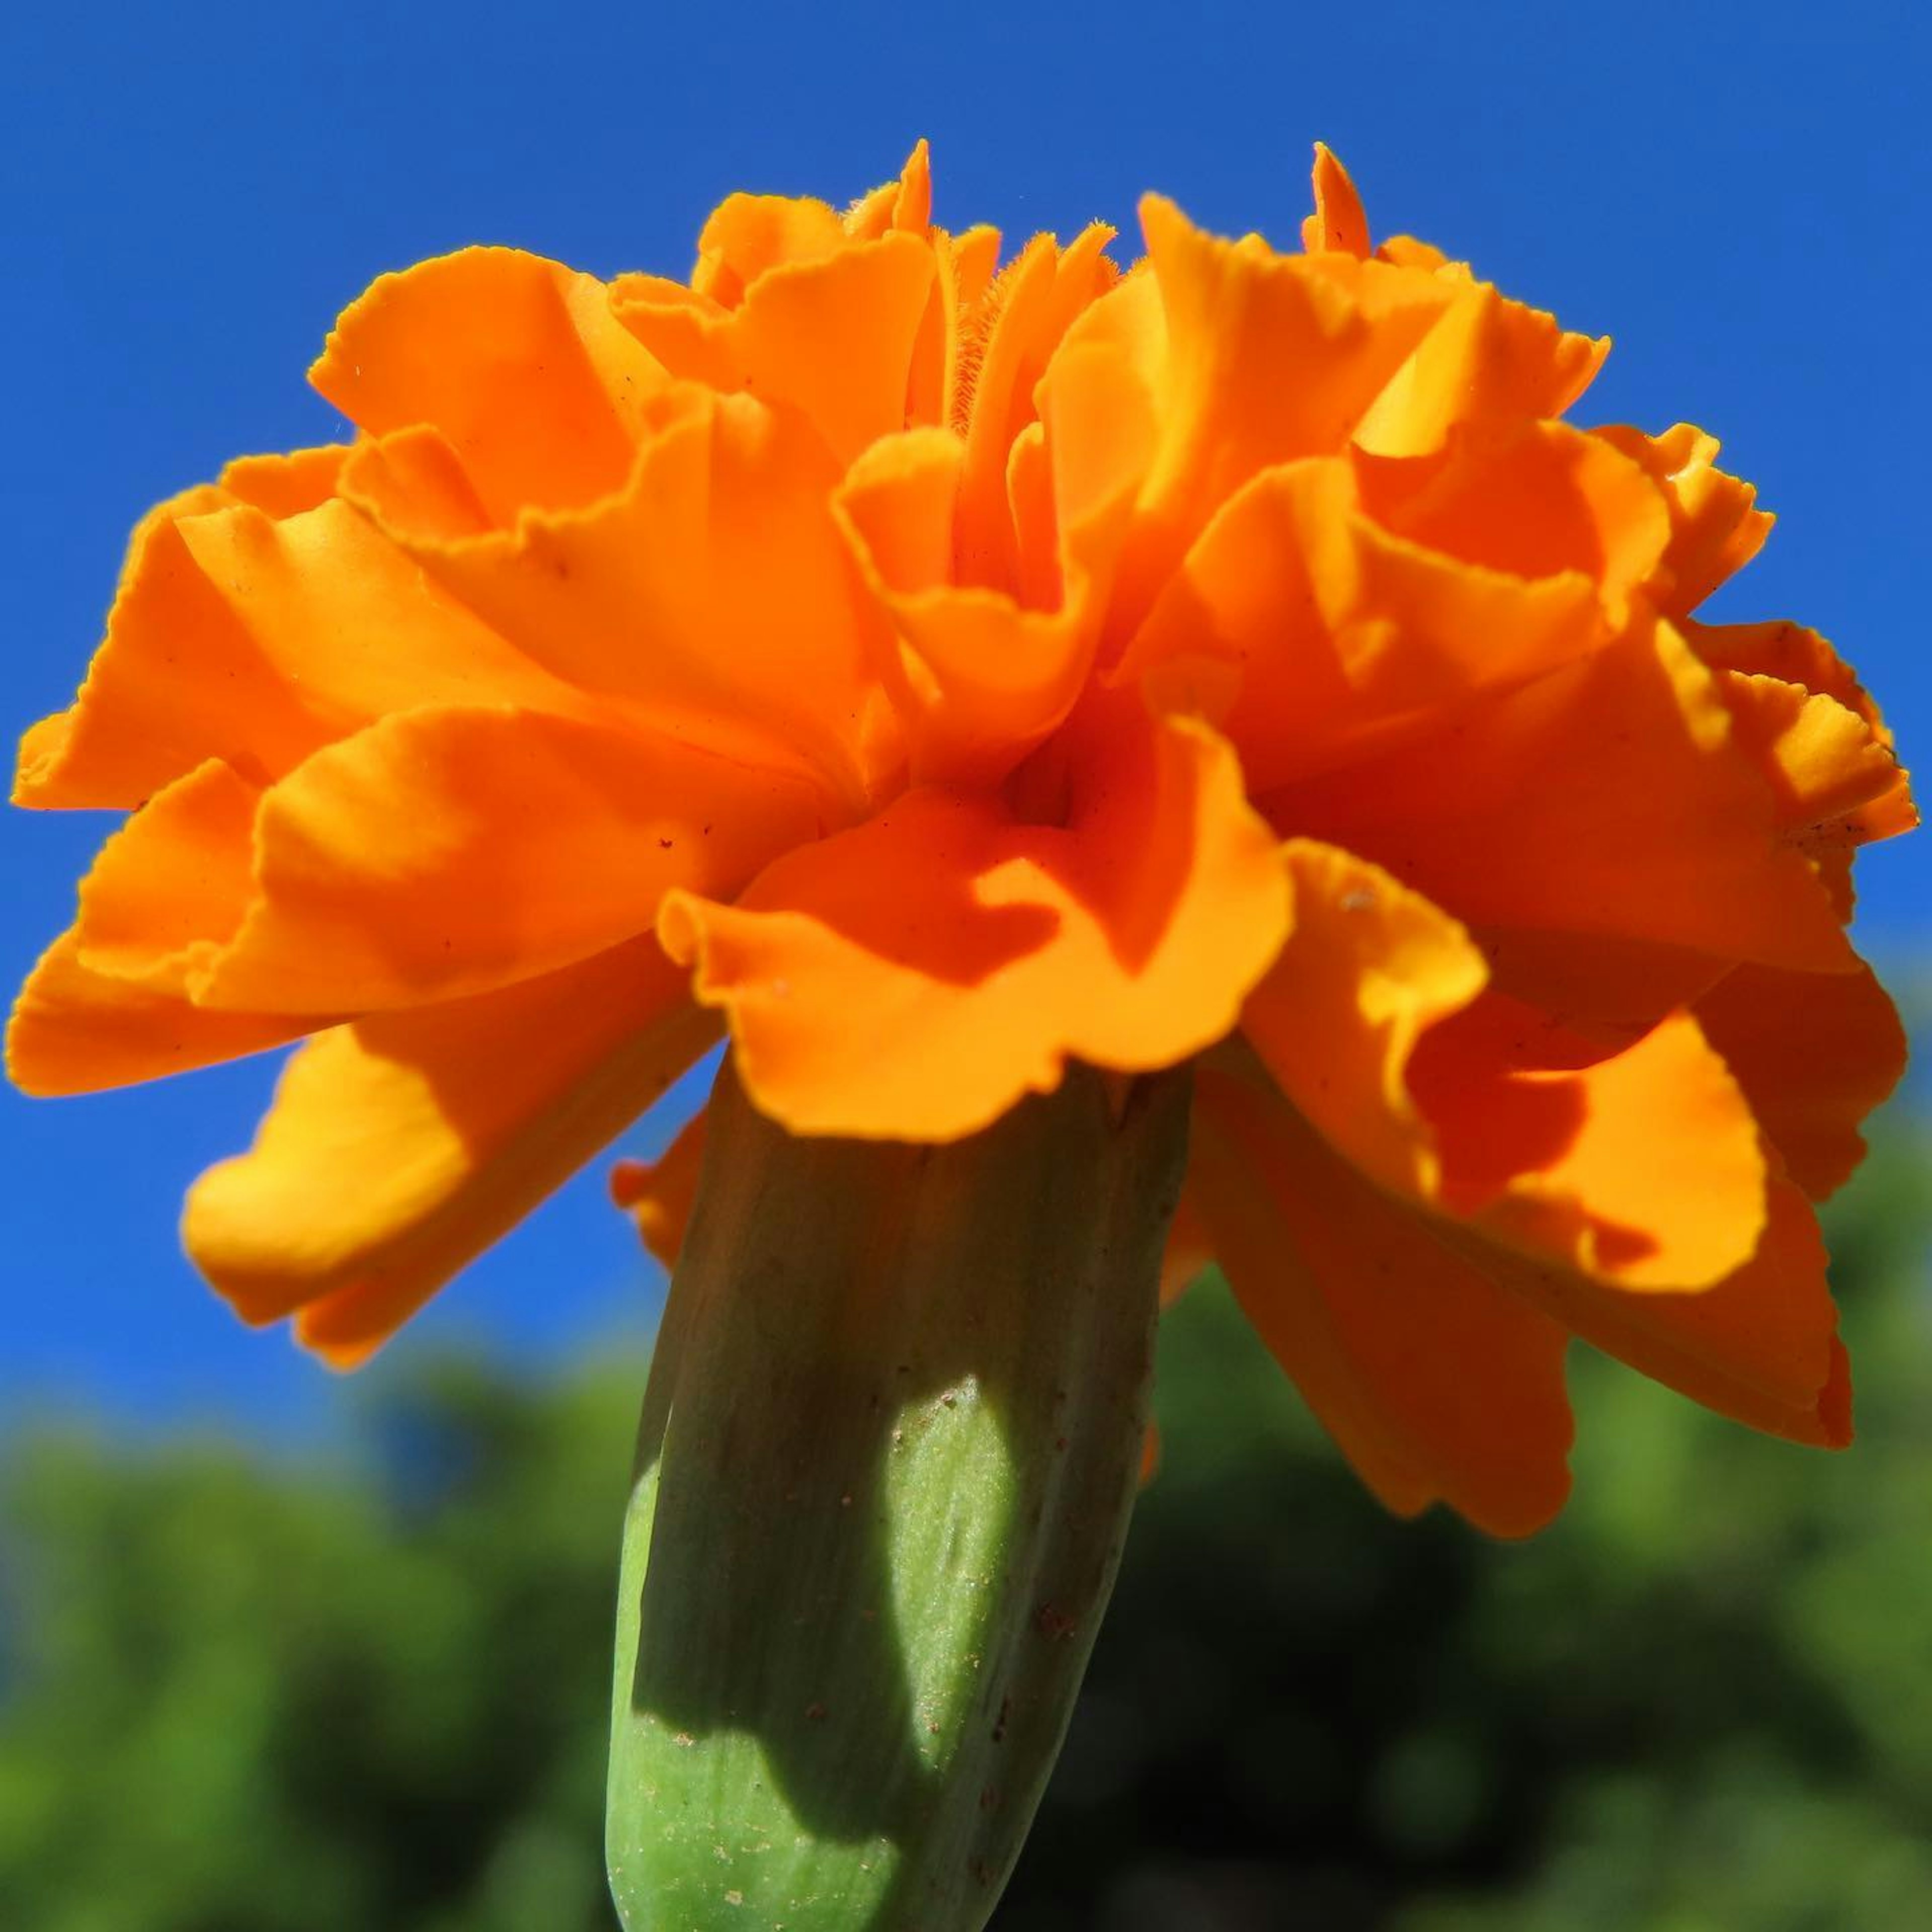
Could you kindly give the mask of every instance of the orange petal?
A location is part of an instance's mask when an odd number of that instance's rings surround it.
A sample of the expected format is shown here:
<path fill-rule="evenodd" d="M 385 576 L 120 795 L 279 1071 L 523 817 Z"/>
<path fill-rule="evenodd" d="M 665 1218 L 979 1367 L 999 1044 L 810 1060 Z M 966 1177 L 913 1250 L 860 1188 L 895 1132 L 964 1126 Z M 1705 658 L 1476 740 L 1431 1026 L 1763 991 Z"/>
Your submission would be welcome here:
<path fill-rule="evenodd" d="M 952 421 L 966 440 L 959 486 L 957 545 L 961 581 L 1010 589 L 1013 580 L 1016 551 L 1006 490 L 1008 454 L 1021 430 L 1035 418 L 1034 391 L 1054 350 L 1083 308 L 1111 285 L 1117 274 L 1103 253 L 1114 231 L 1094 223 L 1062 250 L 1052 236 L 1040 235 L 1000 274 L 972 312 L 958 352 Z"/>
<path fill-rule="evenodd" d="M 1443 1234 L 1498 1283 L 1606 1352 L 1718 1412 L 1763 1432 L 1814 1446 L 1843 1447 L 1851 1440 L 1850 1366 L 1836 1336 L 1837 1316 L 1826 1281 L 1826 1256 L 1814 1213 L 1796 1187 L 1780 1179 L 1770 1189 L 1766 1232 L 1747 1263 L 1723 1280 L 1694 1294 L 1622 1293 L 1495 1246 L 1474 1247 L 1466 1233 L 1449 1226 Z"/>
<path fill-rule="evenodd" d="M 137 1083 L 224 1061 L 286 1043 L 318 1024 L 315 1017 L 215 1012 L 194 1006 L 184 994 L 92 970 L 82 962 L 78 938 L 71 930 L 55 942 L 30 974 L 14 1005 L 6 1035 L 6 1070 L 20 1091 L 38 1098 L 73 1095 Z"/>
<path fill-rule="evenodd" d="M 617 1205 L 631 1214 L 647 1249 L 668 1271 L 674 1269 L 696 1200 L 703 1163 L 706 1115 L 702 1109 L 681 1129 L 664 1153 L 654 1162 L 625 1160 L 615 1164 L 611 1177 L 612 1195 Z"/>
<path fill-rule="evenodd" d="M 1518 683 L 1592 649 L 1604 635 L 1593 584 L 1575 570 L 1533 581 L 1460 562 L 1393 536 L 1358 513 L 1353 474 L 1345 460 L 1327 458 L 1280 466 L 1252 480 L 1221 508 L 1184 561 L 1110 677 L 1126 682 L 1162 668 L 1160 688 L 1195 689 L 1204 656 L 1231 668 L 1232 696 L 1214 720 L 1238 748 L 1251 789 L 1259 793 L 1323 769 L 1366 743 L 1384 742 L 1391 728 L 1426 730 L 1432 712 L 1486 688 Z"/>
<path fill-rule="evenodd" d="M 1370 231 L 1359 194 L 1343 166 L 1324 143 L 1316 142 L 1312 178 L 1315 213 L 1303 222 L 1303 245 L 1308 252 L 1337 251 L 1362 258 L 1370 254 Z"/>
<path fill-rule="evenodd" d="M 1425 1032 L 1479 997 L 1487 977 L 1481 955 L 1462 926 L 1429 901 L 1353 854 L 1304 839 L 1284 846 L 1281 858 L 1294 887 L 1294 921 L 1278 960 L 1250 994 L 1242 1016 L 1243 1030 L 1277 1083 L 1345 1156 L 1387 1188 L 1428 1196 L 1438 1190 L 1442 1170 L 1428 1125 L 1408 1089 L 1407 1066 Z"/>
<path fill-rule="evenodd" d="M 1913 828 L 1918 821 L 1909 784 L 1888 745 L 1867 720 L 1833 697 L 1770 676 L 1722 670 L 1716 674 L 1719 689 L 1731 713 L 1738 744 L 1766 776 L 1774 796 L 1779 827 L 1790 835 L 1822 835 L 1837 844 L 1857 844 L 1894 836 Z"/>
<path fill-rule="evenodd" d="M 80 889 L 80 911 L 75 928 L 80 962 L 91 971 L 142 982 L 157 990 L 184 993 L 192 972 L 209 964 L 240 925 L 253 892 L 254 828 L 261 792 L 218 760 L 211 760 L 161 791 L 108 839 Z"/>
<path fill-rule="evenodd" d="M 1876 708 L 1849 665 L 1817 632 L 1784 620 L 1733 625 L 1709 625 L 1687 619 L 1676 626 L 1703 661 L 1714 668 L 1771 676 L 1832 698 L 1869 723 L 1882 742 L 1891 743 Z"/>
<path fill-rule="evenodd" d="M 377 1016 L 322 1034 L 292 1058 L 252 1152 L 210 1170 L 190 1192 L 183 1231 L 190 1256 L 245 1319 L 262 1323 L 298 1311 L 300 1337 L 338 1366 L 358 1363 L 453 1274 L 505 1232 L 652 1101 L 704 1047 L 714 1028 L 686 998 L 682 980 L 647 938 L 512 990 L 410 1013 Z"/>
<path fill-rule="evenodd" d="M 1539 579 L 1577 571 L 1595 582 L 1612 621 L 1622 623 L 1634 592 L 1651 580 L 1670 542 L 1670 525 L 1663 495 L 1638 465 L 1602 440 L 1558 422 L 1532 422 L 1502 439 L 1453 438 L 1439 453 L 1414 458 L 1353 457 L 1364 508 L 1390 531 L 1430 549 L 1523 578 Z"/>
<path fill-rule="evenodd" d="M 698 259 L 691 279 L 693 289 L 728 308 L 737 306 L 757 280 L 774 269 L 819 260 L 837 253 L 848 239 L 846 225 L 830 205 L 817 199 L 738 193 L 728 196 L 710 216 L 700 236 Z"/>
<path fill-rule="evenodd" d="M 1566 1499 L 1571 1424 L 1563 1385 L 1564 1330 L 1501 1289 L 1334 1155 L 1293 1110 L 1258 1085 L 1205 1068 L 1198 1073 L 1194 1126 L 1199 1201 L 1218 1258 L 1246 1313 L 1358 1472 L 1391 1509 L 1411 1515 L 1439 1499 L 1495 1535 L 1524 1536 L 1547 1522 Z"/>
<path fill-rule="evenodd" d="M 1659 608 L 1671 616 L 1688 613 L 1755 556 L 1762 547 L 1774 519 L 1756 508 L 1754 487 L 1714 468 L 1718 441 L 1687 424 L 1678 424 L 1658 438 L 1624 426 L 1604 427 L 1592 432 L 1640 464 L 1658 485 L 1670 508 L 1671 541 L 1648 588 Z"/>
<path fill-rule="evenodd" d="M 1859 1124 L 1888 1097 L 1904 1071 L 1907 1050 L 1905 1034 L 1892 1002 L 1868 967 L 1852 974 L 1824 975 L 1792 974 L 1750 966 L 1738 967 L 1697 1002 L 1698 1021 L 1742 1087 L 1762 1127 L 1776 1146 L 1792 1178 L 1813 1198 L 1826 1198 L 1849 1178 L 1864 1154 Z"/>
<path fill-rule="evenodd" d="M 1503 297 L 1491 284 L 1470 282 L 1389 380 L 1354 426 L 1352 440 L 1364 451 L 1383 458 L 1412 458 L 1439 452 L 1460 431 L 1478 444 L 1508 434 L 1526 420 L 1559 416 L 1582 394 L 1602 364 L 1610 344 L 1564 332 L 1552 316 Z"/>
<path fill-rule="evenodd" d="M 1096 639 L 1083 599 L 1055 610 L 1023 609 L 1004 591 L 954 581 L 956 518 L 966 452 L 958 437 L 946 430 L 920 428 L 878 442 L 859 460 L 834 494 L 833 502 L 863 578 L 914 661 L 899 682 L 899 698 L 912 728 L 911 772 L 916 782 L 994 783 L 1066 719 L 1084 686 Z"/>
<path fill-rule="evenodd" d="M 649 928 L 668 886 L 730 892 L 768 857 L 819 830 L 818 801 L 808 786 L 679 742 L 622 728 L 505 708 L 427 707 L 397 716 L 319 754 L 266 795 L 257 824 L 256 897 L 232 943 L 191 984 L 201 1002 L 235 1010 L 336 1012 L 420 1004 L 476 993 L 556 970 Z"/>
<path fill-rule="evenodd" d="M 1168 571 L 1219 503 L 1262 468 L 1295 458 L 1340 451 L 1364 412 L 1456 294 L 1453 288 L 1377 263 L 1350 264 L 1344 256 L 1277 256 L 1256 237 L 1233 243 L 1197 230 L 1171 202 L 1148 196 L 1140 208 L 1162 322 L 1158 360 L 1147 372 L 1157 389 L 1162 441 L 1144 484 L 1132 556 L 1123 566 L 1118 634 L 1130 633 Z M 1348 289 L 1327 263 L 1353 267 L 1359 286 Z M 1112 311 L 1098 318 L 1095 330 L 1112 329 L 1120 317 Z"/>
<path fill-rule="evenodd" d="M 916 142 L 898 178 L 860 197 L 845 212 L 842 221 L 847 233 L 862 240 L 894 230 L 923 235 L 930 220 L 932 188 L 928 143 L 923 138 Z"/>
<path fill-rule="evenodd" d="M 1276 965 L 1248 998 L 1242 1030 L 1284 1093 L 1340 1152 L 1386 1188 L 1479 1225 L 1490 1237 L 1557 1258 L 1588 1274 L 1636 1288 L 1695 1286 L 1719 1279 L 1749 1257 L 1762 1223 L 1765 1174 L 1752 1114 L 1725 1066 L 1688 1017 L 1674 1016 L 1618 1053 L 1582 1040 L 1518 1003 L 1484 989 L 1484 960 L 1466 932 L 1428 902 L 1353 855 L 1299 840 L 1283 848 L 1295 890 L 1294 926 Z"/>
<path fill-rule="evenodd" d="M 1648 1031 L 1670 1012 L 1690 1005 L 1732 969 L 1729 962 L 1690 949 L 1621 938 L 1486 926 L 1472 928 L 1490 969 L 1490 983 L 1496 991 L 1546 1014 L 1566 1030 L 1606 1045 L 1628 1044 Z"/>
<path fill-rule="evenodd" d="M 17 795 L 24 803 L 134 805 L 211 757 L 259 784 L 281 776 L 318 748 L 397 709 L 416 704 L 497 699 L 569 710 L 579 700 L 424 578 L 422 570 L 352 507 L 337 500 L 276 520 L 256 508 L 197 492 L 165 506 L 142 528 L 101 648 L 75 712 L 37 728 L 23 746 Z"/>
<path fill-rule="evenodd" d="M 434 427 L 452 445 L 493 519 L 507 526 L 524 506 L 554 508 L 585 503 L 621 485 L 629 468 L 642 408 L 666 380 L 652 357 L 610 316 L 604 284 L 543 258 L 505 248 L 472 248 L 381 277 L 340 317 L 310 377 L 320 393 L 368 434 L 380 435 L 419 424 Z"/>
<path fill-rule="evenodd" d="M 622 278 L 611 290 L 615 316 L 674 376 L 692 378 L 724 389 L 752 389 L 765 400 L 794 404 L 810 419 L 842 466 L 877 437 L 902 428 L 915 343 L 928 305 L 934 274 L 932 252 L 922 238 L 894 231 L 874 240 L 848 242 L 834 254 L 774 267 L 758 275 L 736 308 L 723 308 L 647 278 Z"/>
<path fill-rule="evenodd" d="M 1636 628 L 1618 643 L 1512 692 L 1445 715 L 1436 737 L 1268 795 L 1264 807 L 1284 832 L 1315 836 L 1364 854 L 1472 923 L 1628 938 L 1810 970 L 1849 970 L 1852 962 L 1828 897 L 1807 861 L 1779 839 L 1769 788 L 1736 744 L 1730 714 L 1711 676 L 1667 625 Z"/>
<path fill-rule="evenodd" d="M 733 908 L 677 892 L 667 898 L 658 930 L 674 957 L 696 964 L 698 997 L 729 1012 L 741 1075 L 761 1108 L 795 1132 L 947 1140 L 983 1126 L 1028 1091 L 1052 1089 L 1068 1055 L 1126 1071 L 1175 1063 L 1229 1030 L 1244 992 L 1274 956 L 1286 919 L 1286 894 L 1273 841 L 1244 805 L 1238 767 L 1224 744 L 1201 728 L 1178 723 L 1132 731 L 1125 720 L 1100 734 L 1096 760 L 1081 771 L 1066 827 L 1016 822 L 989 796 L 926 790 L 910 793 L 869 824 L 778 860 Z"/>
<path fill-rule="evenodd" d="M 858 809 L 899 759 L 894 720 L 874 670 L 879 619 L 866 607 L 827 500 L 838 470 L 802 421 L 756 402 L 681 386 L 656 413 L 652 434 L 623 491 L 585 511 L 524 518 L 517 531 L 448 542 L 432 530 L 390 524 L 397 540 L 428 573 L 528 656 L 568 684 L 631 708 L 662 728 L 742 758 L 814 771 Z"/>
<path fill-rule="evenodd" d="M 1442 1157 L 1439 1204 L 1513 1247 L 1558 1258 L 1585 1276 L 1631 1289 L 1697 1289 L 1721 1280 L 1749 1259 L 1764 1225 L 1766 1172 L 1751 1108 L 1727 1067 L 1690 1016 L 1672 1014 L 1622 1051 L 1610 1053 L 1501 994 L 1492 994 L 1429 1034 L 1409 1064 L 1407 1080 Z"/>

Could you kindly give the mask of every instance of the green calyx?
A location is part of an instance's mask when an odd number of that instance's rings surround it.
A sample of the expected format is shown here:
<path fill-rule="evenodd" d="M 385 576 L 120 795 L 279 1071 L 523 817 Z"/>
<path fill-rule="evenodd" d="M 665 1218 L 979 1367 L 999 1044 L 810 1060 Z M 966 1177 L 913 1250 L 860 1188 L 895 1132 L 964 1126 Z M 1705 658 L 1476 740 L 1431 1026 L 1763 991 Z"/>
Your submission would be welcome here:
<path fill-rule="evenodd" d="M 1161 1253 L 1184 1166 L 1190 1089 L 1185 1071 L 1135 1079 L 1120 1094 L 1084 1067 L 971 1138 L 944 1147 L 794 1138 L 756 1113 L 727 1065 L 713 1095 L 698 1203 L 675 1276 L 646 1396 L 621 1582 L 607 1842 L 612 1889 L 628 1932 L 970 1931 L 985 1925 L 1018 1852 L 1059 1748 L 1116 1570 L 1143 1453 Z"/>

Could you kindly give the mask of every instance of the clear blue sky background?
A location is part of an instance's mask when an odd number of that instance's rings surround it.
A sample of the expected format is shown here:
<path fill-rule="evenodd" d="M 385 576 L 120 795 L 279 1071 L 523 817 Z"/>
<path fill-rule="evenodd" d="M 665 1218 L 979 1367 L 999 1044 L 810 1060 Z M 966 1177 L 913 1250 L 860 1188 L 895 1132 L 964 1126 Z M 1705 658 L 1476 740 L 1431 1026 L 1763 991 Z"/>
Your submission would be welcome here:
<path fill-rule="evenodd" d="M 1355 172 L 1378 230 L 1408 230 L 1450 247 L 1509 289 L 1618 344 L 1582 418 L 1702 423 L 1782 518 L 1766 556 L 1724 599 L 1724 615 L 1802 616 L 1838 639 L 1887 703 L 1910 754 L 1932 742 L 1932 666 L 1925 638 L 1927 387 L 1932 29 L 1918 4 L 1433 4 L 898 5 L 416 4 L 98 4 L 0 8 L 0 344 L 16 452 L 0 478 L 8 608 L 0 711 L 10 731 L 68 700 L 95 639 L 129 525 L 148 502 L 243 453 L 327 440 L 337 424 L 302 376 L 335 313 L 377 272 L 470 241 L 510 242 L 596 270 L 684 270 L 707 208 L 739 185 L 847 197 L 892 172 L 916 135 L 934 142 L 939 219 L 1068 230 L 1099 214 L 1130 230 L 1137 193 L 1157 185 L 1210 224 L 1292 240 L 1305 207 L 1310 142 L 1325 138 Z M 342 1391 L 278 1334 L 244 1331 L 200 1286 L 174 1250 L 178 1195 L 202 1165 L 246 1144 L 274 1071 L 262 1061 L 98 1100 L 34 1105 L 0 1093 L 7 1260 L 0 1302 L 0 1413 L 58 1397 L 146 1420 L 217 1414 L 266 1432 L 326 1421 Z M 597 1336 L 645 1334 L 656 1290 L 591 1174 L 449 1292 L 398 1348 L 479 1334 L 518 1356 L 545 1357 Z M 0 830 L 0 980 L 12 986 L 70 913 L 73 884 L 105 826 L 91 818 L 11 814 Z M 1932 947 L 1932 850 L 1909 841 L 1866 860 L 1864 937 L 1894 957 Z"/>

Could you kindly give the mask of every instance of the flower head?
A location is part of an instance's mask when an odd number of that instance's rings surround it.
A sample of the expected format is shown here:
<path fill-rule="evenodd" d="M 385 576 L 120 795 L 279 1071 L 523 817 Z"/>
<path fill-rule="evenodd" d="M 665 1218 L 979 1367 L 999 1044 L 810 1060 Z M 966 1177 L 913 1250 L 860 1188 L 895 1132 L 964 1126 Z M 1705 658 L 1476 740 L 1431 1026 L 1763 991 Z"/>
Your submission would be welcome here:
<path fill-rule="evenodd" d="M 1892 1008 L 1846 940 L 1852 850 L 1914 821 L 1878 714 L 1828 645 L 1791 625 L 1708 625 L 1692 613 L 1760 546 L 1770 523 L 1697 430 L 1580 429 L 1564 420 L 1606 352 L 1412 239 L 1375 246 L 1348 178 L 1322 150 L 1301 253 L 1204 233 L 1166 200 L 1142 204 L 1146 257 L 1123 273 L 1103 226 L 1000 260 L 996 232 L 934 226 L 925 152 L 842 214 L 820 202 L 734 195 L 706 224 L 691 279 L 596 279 L 514 250 L 473 248 L 380 280 L 343 316 L 312 377 L 356 428 L 348 446 L 240 462 L 139 526 L 104 644 L 75 706 L 26 735 L 20 802 L 128 809 L 14 1012 L 9 1065 L 29 1091 L 66 1094 L 152 1077 L 303 1037 L 253 1151 L 205 1175 L 189 1198 L 185 1238 L 207 1275 L 250 1320 L 285 1317 L 331 1360 L 353 1362 L 633 1118 L 727 1028 L 746 1090 L 793 1133 L 934 1142 L 980 1130 L 1078 1059 L 1129 1073 L 1198 1058 L 1193 1154 L 1173 1270 L 1214 1256 L 1256 1328 L 1370 1483 L 1398 1510 L 1442 1499 L 1499 1533 L 1534 1528 L 1564 1493 L 1564 1348 L 1575 1334 L 1744 1422 L 1808 1442 L 1846 1440 L 1850 1396 L 1811 1203 L 1844 1180 L 1904 1052 Z M 662 1252 L 675 1251 L 702 1124 L 622 1186 Z"/>

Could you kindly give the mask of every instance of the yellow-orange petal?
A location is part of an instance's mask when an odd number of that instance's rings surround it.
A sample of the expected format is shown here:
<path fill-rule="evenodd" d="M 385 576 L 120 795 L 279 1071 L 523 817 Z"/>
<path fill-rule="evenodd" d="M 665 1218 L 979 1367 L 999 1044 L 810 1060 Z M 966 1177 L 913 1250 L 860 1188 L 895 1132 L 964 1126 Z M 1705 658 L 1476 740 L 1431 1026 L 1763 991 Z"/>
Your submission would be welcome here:
<path fill-rule="evenodd" d="M 1493 1534 L 1520 1537 L 1543 1526 L 1567 1498 L 1571 1425 L 1562 1376 L 1566 1336 L 1560 1326 L 1502 1290 L 1339 1158 L 1292 1108 L 1258 1084 L 1205 1067 L 1198 1073 L 1192 1177 L 1217 1257 L 1246 1316 L 1362 1477 L 1390 1508 L 1409 1515 L 1441 1500 Z"/>
<path fill-rule="evenodd" d="M 802 782 L 626 726 L 500 707 L 427 707 L 395 716 L 317 754 L 266 795 L 256 828 L 255 897 L 232 940 L 190 984 L 199 1001 L 238 1011 L 358 1012 L 457 998 L 555 970 L 650 928 L 663 892 L 674 885 L 730 893 L 770 856 L 820 829 L 817 794 Z"/>
<path fill-rule="evenodd" d="M 621 485 L 628 470 L 643 408 L 667 380 L 652 357 L 610 316 L 604 284 L 551 261 L 508 248 L 471 248 L 380 277 L 340 318 L 310 376 L 315 388 L 368 434 L 379 435 L 418 424 L 432 425 L 450 442 L 492 518 L 506 526 L 526 506 L 552 508 L 584 503 Z"/>
<path fill-rule="evenodd" d="M 615 1203 L 632 1216 L 649 1251 L 668 1272 L 675 1267 L 696 1200 L 704 1150 L 706 1114 L 702 1109 L 681 1128 L 663 1154 L 654 1161 L 625 1160 L 615 1163 L 610 1180 Z"/>
<path fill-rule="evenodd" d="M 1636 626 L 1620 641 L 1508 694 L 1444 713 L 1432 738 L 1268 794 L 1263 806 L 1285 834 L 1314 836 L 1371 858 L 1470 923 L 1634 938 L 1807 970 L 1850 970 L 1853 963 L 1828 896 L 1809 863 L 1780 837 L 1768 784 L 1735 742 L 1730 715 L 1709 674 L 1667 624 Z"/>
<path fill-rule="evenodd" d="M 181 992 L 94 970 L 82 962 L 77 936 L 70 930 L 57 939 L 32 971 L 15 1002 L 6 1032 L 6 1072 L 21 1092 L 38 1098 L 74 1095 L 138 1083 L 236 1058 L 286 1043 L 318 1024 L 316 1016 L 214 1012 L 196 1006 Z"/>
<path fill-rule="evenodd" d="M 1288 896 L 1273 840 L 1244 804 L 1238 766 L 1224 743 L 1198 726 L 1122 722 L 1100 736 L 1095 762 L 1078 775 L 1072 816 L 1065 827 L 1016 822 L 989 796 L 928 790 L 910 792 L 866 825 L 778 859 L 733 907 L 676 892 L 667 897 L 658 930 L 673 956 L 696 966 L 698 998 L 728 1012 L 742 1079 L 762 1109 L 796 1132 L 944 1141 L 978 1130 L 1030 1090 L 1050 1090 L 1068 1056 L 1127 1071 L 1170 1065 L 1224 1034 L 1280 942 Z"/>
<path fill-rule="evenodd" d="M 1671 541 L 1648 588 L 1658 608 L 1672 616 L 1688 614 L 1759 554 L 1775 520 L 1756 507 L 1754 487 L 1715 468 L 1719 442 L 1690 424 L 1679 423 L 1656 438 L 1627 426 L 1607 426 L 1592 432 L 1638 464 L 1660 488 L 1668 506 L 1672 528 Z"/>
<path fill-rule="evenodd" d="M 586 510 L 525 518 L 517 530 L 457 540 L 384 516 L 385 527 L 433 579 L 556 679 L 628 710 L 664 730 L 746 758 L 818 772 L 832 794 L 860 806 L 902 758 L 893 716 L 876 676 L 879 620 L 860 591 L 828 499 L 839 472 L 818 437 L 792 412 L 683 384 L 665 399 L 623 490 Z"/>
<path fill-rule="evenodd" d="M 716 1026 L 687 999 L 683 980 L 647 938 L 516 988 L 413 1012 L 370 1017 L 317 1036 L 291 1059 L 252 1151 L 206 1173 L 190 1192 L 182 1232 L 192 1258 L 246 1319 L 260 1323 L 296 1313 L 301 1339 L 339 1366 L 359 1362 L 454 1273 L 504 1233 L 652 1102 L 706 1045 Z"/>
<path fill-rule="evenodd" d="M 1814 1199 L 1826 1198 L 1849 1178 L 1866 1151 L 1859 1124 L 1889 1096 L 1904 1070 L 1908 1044 L 1895 1007 L 1868 968 L 1846 974 L 1798 974 L 1750 966 L 1738 967 L 1699 1000 L 1695 1010 L 1700 1023 L 1741 1084 L 1764 1132 L 1775 1145 L 1793 1180 Z"/>
<path fill-rule="evenodd" d="M 1312 182 L 1315 212 L 1302 223 L 1304 248 L 1309 252 L 1336 251 L 1362 258 L 1371 253 L 1370 230 L 1359 194 L 1342 164 L 1323 142 L 1315 143 Z"/>

